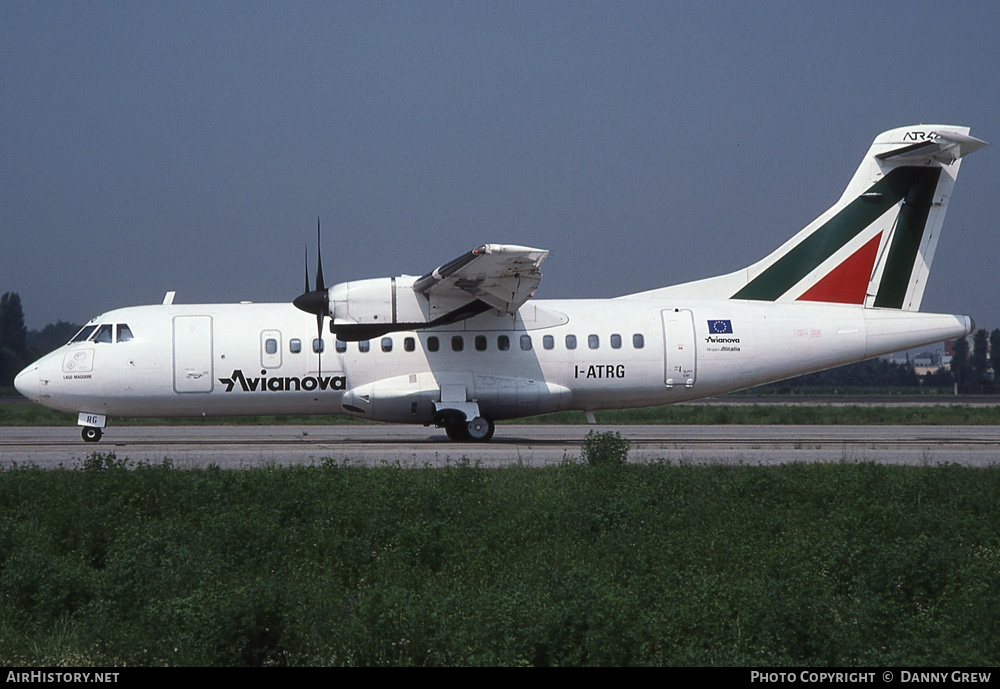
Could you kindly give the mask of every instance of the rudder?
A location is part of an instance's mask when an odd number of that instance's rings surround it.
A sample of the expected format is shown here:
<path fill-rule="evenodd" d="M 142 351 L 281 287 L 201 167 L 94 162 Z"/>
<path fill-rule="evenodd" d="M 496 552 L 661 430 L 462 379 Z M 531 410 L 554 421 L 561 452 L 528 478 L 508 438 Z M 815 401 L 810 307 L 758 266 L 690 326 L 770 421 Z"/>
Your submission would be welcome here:
<path fill-rule="evenodd" d="M 970 128 L 935 125 L 921 125 L 895 129 L 878 135 L 838 203 L 776 251 L 747 270 L 747 283 L 733 293 L 731 298 L 773 301 L 819 301 L 918 311 L 949 201 L 963 156 L 986 144 L 967 135 Z"/>
<path fill-rule="evenodd" d="M 984 146 L 984 142 L 969 136 L 969 128 L 946 125 L 916 125 L 887 131 L 877 136 L 838 202 L 769 255 L 746 268 L 724 275 L 631 296 L 758 300 L 772 302 L 806 301 L 850 304 L 915 311 L 919 308 L 950 197 L 964 156 Z"/>

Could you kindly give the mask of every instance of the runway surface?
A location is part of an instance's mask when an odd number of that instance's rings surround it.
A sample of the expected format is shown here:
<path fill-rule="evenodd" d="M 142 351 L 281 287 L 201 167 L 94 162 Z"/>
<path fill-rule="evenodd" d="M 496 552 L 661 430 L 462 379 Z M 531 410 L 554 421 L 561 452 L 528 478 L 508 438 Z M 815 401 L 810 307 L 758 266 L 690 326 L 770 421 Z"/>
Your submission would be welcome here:
<path fill-rule="evenodd" d="M 590 431 L 617 431 L 631 442 L 630 461 L 664 461 L 704 464 L 738 464 L 765 465 L 793 462 L 867 462 L 920 465 L 950 463 L 972 466 L 1000 464 L 1000 426 L 712 426 L 500 425 L 491 443 L 453 443 L 438 429 L 416 426 L 215 426 L 109 427 L 100 443 L 83 443 L 78 427 L 13 427 L 0 429 L 0 466 L 33 465 L 45 468 L 78 467 L 91 453 L 115 453 L 117 458 L 157 463 L 169 457 L 176 467 L 215 466 L 235 468 L 269 465 L 311 465 L 326 461 L 367 465 L 396 464 L 409 467 L 442 466 L 466 460 L 486 466 L 524 465 L 539 466 L 579 460 L 584 437 Z"/>

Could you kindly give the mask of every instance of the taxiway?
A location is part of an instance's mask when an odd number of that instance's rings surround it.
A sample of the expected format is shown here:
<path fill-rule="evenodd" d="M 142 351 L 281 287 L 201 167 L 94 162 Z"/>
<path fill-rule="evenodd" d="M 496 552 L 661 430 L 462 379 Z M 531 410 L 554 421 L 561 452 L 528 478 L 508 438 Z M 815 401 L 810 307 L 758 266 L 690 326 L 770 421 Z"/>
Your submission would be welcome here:
<path fill-rule="evenodd" d="M 580 460 L 583 441 L 589 431 L 616 431 L 631 442 L 630 461 L 765 465 L 792 462 L 872 462 L 915 465 L 955 463 L 973 467 L 1000 464 L 1000 426 L 714 426 L 500 425 L 492 443 L 452 443 L 439 429 L 395 425 L 335 426 L 109 426 L 101 443 L 83 443 L 76 427 L 11 427 L 0 430 L 0 466 L 31 465 L 47 468 L 79 466 L 91 453 L 108 453 L 137 462 L 161 463 L 167 457 L 178 467 L 214 466 L 236 468 L 266 465 L 309 465 L 327 461 L 367 465 L 396 464 L 409 467 L 442 466 L 467 460 L 487 467 L 520 464 L 539 466 Z"/>

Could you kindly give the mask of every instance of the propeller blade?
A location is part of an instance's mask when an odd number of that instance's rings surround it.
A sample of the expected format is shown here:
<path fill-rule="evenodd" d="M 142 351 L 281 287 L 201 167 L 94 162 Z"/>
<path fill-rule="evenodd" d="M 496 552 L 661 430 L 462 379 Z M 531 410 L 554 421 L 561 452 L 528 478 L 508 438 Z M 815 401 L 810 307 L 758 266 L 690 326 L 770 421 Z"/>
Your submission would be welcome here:
<path fill-rule="evenodd" d="M 310 291 L 308 277 L 308 259 L 306 250 L 306 271 L 305 292 L 293 300 L 293 304 L 300 310 L 317 315 L 319 331 L 322 332 L 322 318 L 330 315 L 328 295 L 324 280 L 321 251 L 321 235 L 320 222 L 318 217 L 317 222 L 317 241 L 318 257 L 316 281 L 316 288 Z"/>
<path fill-rule="evenodd" d="M 319 341 L 319 347 L 317 352 L 318 358 L 318 372 L 319 376 L 322 376 L 322 359 L 323 345 L 322 330 L 324 315 L 322 314 L 317 314 L 317 337 Z"/>
<path fill-rule="evenodd" d="M 317 217 L 317 264 L 316 289 L 310 289 L 308 273 L 308 248 L 305 249 L 305 291 L 293 300 L 293 305 L 297 308 L 308 313 L 315 314 L 317 326 L 317 340 L 322 344 L 324 319 L 330 315 L 329 296 L 325 283 L 322 264 L 321 243 L 321 231 L 320 218 Z M 322 345 L 319 345 L 317 352 L 318 358 L 318 368 L 322 375 Z"/>
<path fill-rule="evenodd" d="M 318 290 L 325 290 L 325 283 L 323 277 L 323 272 L 321 250 L 321 240 L 320 219 L 318 216 L 317 221 L 317 246 L 318 253 L 317 272 L 316 285 Z"/>
<path fill-rule="evenodd" d="M 309 248 L 305 247 L 305 256 L 304 260 L 305 274 L 305 285 L 304 294 L 311 292 L 310 288 L 308 272 L 308 249 Z"/>

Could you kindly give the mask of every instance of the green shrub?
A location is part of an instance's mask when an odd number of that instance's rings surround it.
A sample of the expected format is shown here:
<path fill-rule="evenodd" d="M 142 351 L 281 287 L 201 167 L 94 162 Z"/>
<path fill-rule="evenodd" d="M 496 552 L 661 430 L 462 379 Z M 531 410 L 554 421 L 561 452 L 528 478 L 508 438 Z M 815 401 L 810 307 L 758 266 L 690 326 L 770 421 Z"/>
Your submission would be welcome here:
<path fill-rule="evenodd" d="M 616 431 L 597 432 L 592 430 L 585 437 L 582 450 L 582 456 L 589 466 L 597 466 L 623 464 L 627 461 L 630 447 L 630 442 Z"/>

